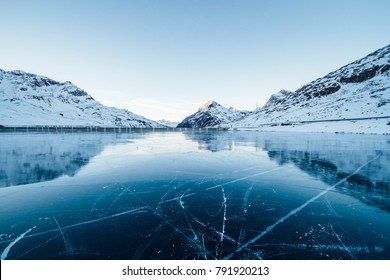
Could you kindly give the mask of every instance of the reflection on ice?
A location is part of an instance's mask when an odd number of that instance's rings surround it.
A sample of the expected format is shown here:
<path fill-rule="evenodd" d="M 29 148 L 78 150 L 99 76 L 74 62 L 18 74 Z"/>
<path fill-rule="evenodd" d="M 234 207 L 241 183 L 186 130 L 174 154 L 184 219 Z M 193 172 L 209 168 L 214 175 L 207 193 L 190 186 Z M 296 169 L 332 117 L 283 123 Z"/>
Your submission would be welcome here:
<path fill-rule="evenodd" d="M 389 201 L 390 145 L 387 136 L 359 135 L 294 134 L 245 132 L 179 133 L 165 133 L 73 135 L 43 134 L 44 138 L 24 143 L 32 135 L 16 135 L 14 147 L 10 140 L 0 150 L 2 154 L 16 149 L 26 157 L 19 163 L 8 166 L 3 162 L 0 167 L 7 174 L 14 174 L 18 168 L 30 159 L 40 166 L 48 166 L 72 177 L 60 177 L 51 181 L 39 180 L 32 170 L 22 180 L 8 180 L 9 187 L 0 189 L 0 202 L 3 210 L 0 214 L 0 249 L 1 259 L 390 259 L 390 205 Z M 78 167 L 67 164 L 75 153 L 82 153 L 88 160 Z M 27 147 L 39 147 L 39 141 L 53 137 L 51 152 L 42 147 L 37 152 Z M 38 152 L 47 155 L 38 160 L 36 156 Z M 60 156 L 69 151 L 69 158 Z M 63 159 L 62 164 L 56 164 L 58 158 Z"/>
<path fill-rule="evenodd" d="M 0 136 L 0 187 L 24 184 L 52 180 L 63 175 L 74 176 L 79 169 L 88 164 L 90 159 L 103 151 L 104 147 L 110 143 L 117 142 L 121 135 L 87 134 L 41 134 L 37 133 L 25 134 L 10 134 L 2 133 Z"/>
<path fill-rule="evenodd" d="M 211 135 L 202 139 L 198 133 L 194 138 L 191 134 L 187 135 L 197 141 L 202 148 L 208 147 L 211 151 L 231 150 L 235 143 L 238 147 L 251 145 L 256 151 L 261 150 L 266 151 L 269 158 L 276 161 L 281 166 L 291 163 L 306 173 L 316 177 L 328 184 L 334 184 L 347 176 L 347 183 L 339 187 L 339 191 L 348 192 L 348 194 L 356 197 L 369 204 L 376 204 L 383 209 L 390 210 L 389 200 L 390 196 L 390 143 L 387 136 L 359 135 L 337 135 L 309 134 L 292 134 L 272 133 L 270 134 L 241 134 L 233 138 L 231 134 L 225 135 Z M 358 174 L 349 175 L 366 162 L 376 157 L 376 161 L 360 170 Z"/>

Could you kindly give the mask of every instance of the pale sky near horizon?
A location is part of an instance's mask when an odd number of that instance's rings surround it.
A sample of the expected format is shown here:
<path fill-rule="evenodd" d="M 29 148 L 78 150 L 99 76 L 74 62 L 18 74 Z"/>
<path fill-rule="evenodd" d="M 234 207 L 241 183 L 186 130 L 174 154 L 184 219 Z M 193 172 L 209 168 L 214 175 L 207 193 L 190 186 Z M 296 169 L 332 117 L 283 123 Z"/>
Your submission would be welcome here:
<path fill-rule="evenodd" d="M 0 70 L 21 70 L 49 77 L 61 82 L 70 81 L 84 90 L 105 105 L 128 109 L 133 112 L 155 120 L 164 119 L 179 121 L 210 100 L 214 100 L 227 107 L 249 110 L 265 103 L 271 95 L 282 89 L 295 90 L 305 84 L 390 43 L 390 0 L 305 1 L 251 0 L 187 0 L 69 1 L 46 0 L 26 1 L 0 1 Z"/>

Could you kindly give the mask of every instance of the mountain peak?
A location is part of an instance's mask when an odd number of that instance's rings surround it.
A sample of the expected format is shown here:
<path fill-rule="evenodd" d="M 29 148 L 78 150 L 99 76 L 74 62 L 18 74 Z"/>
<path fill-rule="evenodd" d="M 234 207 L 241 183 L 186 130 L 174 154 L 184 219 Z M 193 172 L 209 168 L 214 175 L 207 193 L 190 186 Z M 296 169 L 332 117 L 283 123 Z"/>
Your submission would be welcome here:
<path fill-rule="evenodd" d="M 274 106 L 279 103 L 284 101 L 286 99 L 291 95 L 294 93 L 290 91 L 288 91 L 283 89 L 276 93 L 271 96 L 270 98 L 263 107 L 264 108 L 271 107 L 269 106 Z"/>
<path fill-rule="evenodd" d="M 220 104 L 214 101 L 210 101 L 206 102 L 203 106 L 198 109 L 198 111 L 200 111 L 204 110 L 208 108 L 211 108 L 221 106 Z"/>

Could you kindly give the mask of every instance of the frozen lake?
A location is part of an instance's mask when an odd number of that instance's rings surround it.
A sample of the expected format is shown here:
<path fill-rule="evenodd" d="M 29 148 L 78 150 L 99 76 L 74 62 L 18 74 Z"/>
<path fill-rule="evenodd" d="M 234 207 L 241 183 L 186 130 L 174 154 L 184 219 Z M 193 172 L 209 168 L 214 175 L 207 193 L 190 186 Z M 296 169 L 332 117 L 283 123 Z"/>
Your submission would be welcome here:
<path fill-rule="evenodd" d="M 0 247 L 1 259 L 390 259 L 390 137 L 377 135 L 310 134 L 242 132 L 210 132 L 86 133 L 0 133 Z"/>

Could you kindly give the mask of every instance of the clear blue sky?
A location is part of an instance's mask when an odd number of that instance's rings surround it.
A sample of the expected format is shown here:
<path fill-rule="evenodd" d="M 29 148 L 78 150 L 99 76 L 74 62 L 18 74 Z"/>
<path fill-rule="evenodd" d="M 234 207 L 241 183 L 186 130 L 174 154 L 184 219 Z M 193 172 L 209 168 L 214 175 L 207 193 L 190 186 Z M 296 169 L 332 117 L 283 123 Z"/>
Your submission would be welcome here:
<path fill-rule="evenodd" d="M 61 81 L 70 81 L 85 90 L 103 104 L 128 109 L 133 112 L 154 119 L 162 118 L 179 121 L 209 100 L 215 100 L 227 107 L 251 110 L 267 101 L 270 95 L 282 89 L 295 90 L 301 86 L 367 54 L 390 43 L 390 0 L 344 1 L 314 1 L 194 0 L 58 1 L 54 0 L 16 1 L 0 1 L 0 68 L 6 70 L 21 70 L 46 76 Z"/>

